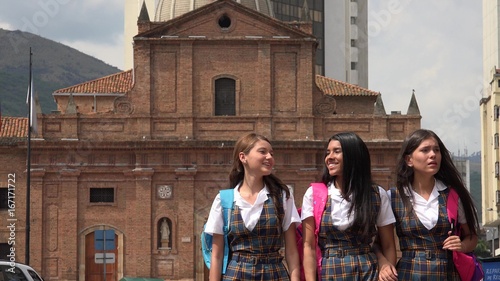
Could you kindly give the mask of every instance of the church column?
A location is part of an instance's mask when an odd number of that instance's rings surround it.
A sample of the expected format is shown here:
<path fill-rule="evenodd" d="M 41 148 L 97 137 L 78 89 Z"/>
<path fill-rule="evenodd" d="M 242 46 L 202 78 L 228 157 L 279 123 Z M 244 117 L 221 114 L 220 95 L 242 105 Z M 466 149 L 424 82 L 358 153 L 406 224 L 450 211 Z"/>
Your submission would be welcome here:
<path fill-rule="evenodd" d="M 58 266 L 60 274 L 60 279 L 67 280 L 76 280 L 78 277 L 78 265 L 77 261 L 78 247 L 78 181 L 81 171 L 76 169 L 62 169 L 59 174 L 60 174 L 61 195 L 59 204 L 59 211 L 56 207 L 54 211 L 60 214 L 48 214 L 49 217 L 53 217 L 58 221 L 57 225 L 59 226 L 58 230 L 51 229 L 50 231 L 55 233 L 57 238 L 49 237 L 52 242 L 56 238 L 56 247 L 59 253 Z"/>
<path fill-rule="evenodd" d="M 187 261 L 192 261 L 197 266 L 203 265 L 200 263 L 195 261 L 199 261 L 203 258 L 196 255 L 201 254 L 199 250 L 195 251 L 195 242 L 194 240 L 196 233 L 202 229 L 194 229 L 194 188 L 195 176 L 197 172 L 196 168 L 179 168 L 174 171 L 177 179 L 177 184 L 175 199 L 177 208 L 178 220 L 176 233 L 179 257 L 178 262 Z M 175 266 L 179 269 L 178 276 L 190 276 L 194 279 L 194 273 L 190 267 L 178 265 Z"/>
<path fill-rule="evenodd" d="M 270 105 L 268 106 L 262 106 L 255 109 L 257 114 L 265 117 L 260 117 L 256 125 L 259 132 L 264 135 L 269 136 L 273 136 L 273 130 L 272 111 L 274 107 L 274 95 L 271 84 L 272 82 L 272 60 L 271 45 L 268 43 L 260 42 L 258 45 L 258 59 L 259 67 L 255 70 L 259 72 L 260 82 L 258 86 L 258 91 L 256 99 L 260 100 L 262 105 Z"/>
<path fill-rule="evenodd" d="M 31 198 L 30 207 L 30 265 L 43 273 L 42 263 L 43 241 L 43 209 L 43 178 L 45 174 L 45 169 L 31 169 L 30 179 L 31 177 L 30 200 Z"/>
<path fill-rule="evenodd" d="M 193 41 L 180 43 L 180 49 L 179 67 L 177 71 L 178 83 L 179 87 L 177 100 L 183 101 L 179 105 L 179 125 L 178 134 L 182 137 L 186 137 L 189 139 L 195 138 L 193 129 L 195 124 L 193 124 L 193 78 L 192 74 L 193 66 Z"/>
<path fill-rule="evenodd" d="M 135 187 L 134 191 L 136 200 L 132 200 L 127 202 L 129 206 L 127 211 L 129 219 L 125 235 L 129 237 L 135 237 L 138 239 L 129 239 L 124 246 L 127 252 L 125 257 L 130 259 L 125 262 L 126 274 L 137 276 L 150 276 L 153 272 L 153 268 L 151 256 L 152 247 L 153 225 L 151 221 L 152 192 L 152 178 L 155 171 L 151 168 L 135 168 L 132 172 L 135 178 Z M 128 272 L 127 265 L 136 269 L 132 272 Z M 133 248 L 133 252 L 129 251 Z"/>

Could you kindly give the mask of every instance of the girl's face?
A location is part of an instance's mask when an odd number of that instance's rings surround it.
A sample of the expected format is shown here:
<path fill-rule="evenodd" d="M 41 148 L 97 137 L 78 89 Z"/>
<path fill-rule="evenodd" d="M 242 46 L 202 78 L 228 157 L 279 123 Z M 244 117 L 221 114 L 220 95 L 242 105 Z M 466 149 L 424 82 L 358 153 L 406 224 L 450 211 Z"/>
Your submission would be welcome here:
<path fill-rule="evenodd" d="M 335 176 L 340 177 L 342 176 L 343 168 L 343 154 L 341 145 L 339 141 L 335 140 L 331 140 L 328 145 L 325 158 L 325 164 L 329 172 L 330 176 Z"/>
<path fill-rule="evenodd" d="M 274 165 L 274 161 L 273 152 L 271 144 L 266 141 L 262 140 L 258 140 L 255 144 L 253 148 L 246 154 L 240 151 L 239 158 L 245 168 L 245 172 L 251 173 L 257 176 L 265 176 L 271 174 Z"/>
<path fill-rule="evenodd" d="M 429 175 L 433 176 L 439 171 L 441 162 L 441 153 L 439 145 L 435 138 L 431 137 L 422 141 L 420 144 L 410 155 L 406 156 L 406 163 L 409 167 L 413 167 L 415 174 Z"/>

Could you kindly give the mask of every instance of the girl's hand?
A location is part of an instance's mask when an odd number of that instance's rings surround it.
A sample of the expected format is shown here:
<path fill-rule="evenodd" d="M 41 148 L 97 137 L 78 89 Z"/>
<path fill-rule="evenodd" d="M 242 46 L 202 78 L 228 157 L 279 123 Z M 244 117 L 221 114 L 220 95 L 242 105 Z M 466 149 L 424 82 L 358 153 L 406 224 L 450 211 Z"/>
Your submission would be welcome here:
<path fill-rule="evenodd" d="M 460 252 L 464 252 L 464 250 L 462 242 L 459 236 L 453 235 L 451 235 L 451 230 L 447 233 L 450 235 L 448 238 L 446 238 L 443 244 L 443 249 L 448 250 L 456 251 Z"/>
<path fill-rule="evenodd" d="M 390 263 L 386 263 L 380 266 L 379 275 L 379 280 L 384 281 L 396 281 L 398 280 L 396 268 L 391 264 Z"/>

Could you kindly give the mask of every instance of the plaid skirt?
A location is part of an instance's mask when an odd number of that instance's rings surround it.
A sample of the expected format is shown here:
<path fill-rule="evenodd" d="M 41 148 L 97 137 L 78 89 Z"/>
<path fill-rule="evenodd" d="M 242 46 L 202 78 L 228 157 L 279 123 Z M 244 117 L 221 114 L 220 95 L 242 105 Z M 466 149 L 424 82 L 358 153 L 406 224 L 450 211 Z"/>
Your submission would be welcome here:
<path fill-rule="evenodd" d="M 376 256 L 373 252 L 363 253 L 352 253 L 352 255 L 348 253 L 340 251 L 335 254 L 335 250 L 323 255 L 322 262 L 322 266 L 321 279 L 324 281 L 330 281 L 334 280 L 338 281 L 347 280 L 359 281 L 364 280 L 378 280 L 378 265 Z"/>
<path fill-rule="evenodd" d="M 448 258 L 446 253 L 433 253 L 430 251 L 404 251 L 402 257 L 398 262 L 397 266 L 398 280 L 433 281 L 460 281 L 460 278 L 456 270 L 452 264 L 450 272 L 452 273 L 448 274 Z"/>
<path fill-rule="evenodd" d="M 223 281 L 238 280 L 244 281 L 246 280 L 251 281 L 262 280 L 260 281 L 275 280 L 281 280 L 286 281 L 290 280 L 288 272 L 283 262 L 282 263 L 283 258 L 280 256 L 264 256 L 260 257 L 250 254 L 233 254 L 227 268 L 226 273 L 223 277 Z"/>

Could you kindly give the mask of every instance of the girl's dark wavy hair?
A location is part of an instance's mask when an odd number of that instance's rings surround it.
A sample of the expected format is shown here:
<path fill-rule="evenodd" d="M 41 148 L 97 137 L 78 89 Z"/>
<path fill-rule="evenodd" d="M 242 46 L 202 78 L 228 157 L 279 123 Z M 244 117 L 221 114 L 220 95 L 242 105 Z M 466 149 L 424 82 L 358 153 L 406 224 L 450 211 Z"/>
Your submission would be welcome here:
<path fill-rule="evenodd" d="M 406 157 L 410 156 L 419 146 L 425 140 L 433 138 L 437 141 L 441 154 L 441 163 L 439 171 L 433 176 L 449 187 L 455 189 L 462 203 L 468 226 L 472 234 L 477 235 L 479 228 L 479 222 L 476 210 L 471 196 L 464 183 L 459 171 L 457 169 L 452 160 L 451 154 L 439 137 L 433 131 L 424 129 L 418 129 L 409 135 L 405 140 L 399 153 L 397 167 L 397 188 L 402 199 L 404 206 L 408 213 L 412 211 L 412 207 L 408 196 L 405 196 L 405 189 L 408 189 L 414 178 L 414 173 L 413 168 L 408 166 L 406 162 Z"/>
<path fill-rule="evenodd" d="M 239 153 L 242 152 L 247 155 L 257 142 L 257 141 L 262 140 L 271 143 L 265 136 L 254 133 L 249 133 L 239 139 L 236 143 L 234 148 L 233 153 L 232 167 L 229 174 L 229 178 L 230 186 L 234 187 L 238 184 L 243 181 L 245 172 L 243 165 L 239 158 Z M 282 207 L 282 192 L 285 191 L 286 197 L 287 199 L 290 198 L 290 193 L 289 189 L 278 177 L 271 173 L 271 174 L 263 177 L 263 180 L 269 191 L 273 199 L 273 201 L 277 207 Z M 280 220 L 280 226 L 281 224 L 281 218 Z M 277 216 L 280 218 L 282 216 Z"/>
<path fill-rule="evenodd" d="M 351 206 L 349 210 L 349 215 L 355 210 L 355 215 L 353 224 L 361 228 L 364 237 L 370 236 L 370 231 L 376 224 L 376 216 L 373 215 L 372 203 L 372 196 L 373 184 L 371 173 L 371 164 L 369 151 L 364 141 L 356 134 L 352 132 L 343 132 L 336 134 L 329 138 L 327 145 L 334 140 L 339 141 L 342 150 L 343 158 L 343 169 L 342 176 L 343 180 L 342 187 L 342 194 L 345 200 L 349 200 L 352 194 L 352 199 Z M 323 170 L 322 181 L 326 185 L 335 180 L 335 176 L 331 176 L 325 163 Z"/>

